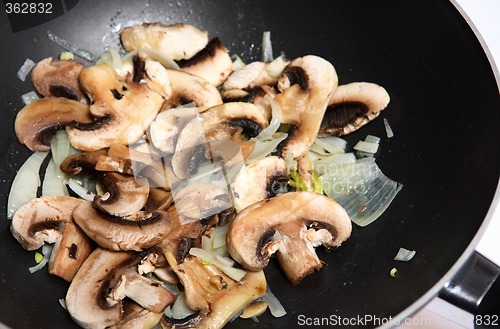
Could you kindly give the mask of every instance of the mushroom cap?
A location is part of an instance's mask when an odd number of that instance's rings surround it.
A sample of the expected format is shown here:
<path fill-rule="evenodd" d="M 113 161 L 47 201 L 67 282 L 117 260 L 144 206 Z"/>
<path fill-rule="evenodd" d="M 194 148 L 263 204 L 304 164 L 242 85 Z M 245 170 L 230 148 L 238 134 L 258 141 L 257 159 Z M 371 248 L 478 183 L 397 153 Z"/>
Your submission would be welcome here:
<path fill-rule="evenodd" d="M 67 196 L 44 196 L 32 200 L 18 209 L 14 215 L 11 224 L 11 231 L 13 235 L 19 242 L 23 248 L 29 251 L 35 250 L 39 248 L 46 242 L 53 243 L 60 234 L 59 230 L 63 229 L 64 225 L 72 223 L 72 214 L 75 208 L 84 202 L 83 200 Z"/>
<path fill-rule="evenodd" d="M 141 210 L 145 205 L 148 199 L 149 191 L 149 185 L 147 180 L 140 178 L 115 172 L 104 172 L 99 175 L 99 180 L 106 192 L 105 194 L 96 196 L 93 201 L 93 206 L 113 216 L 122 217 L 133 215 Z"/>
<path fill-rule="evenodd" d="M 338 77 L 332 64 L 319 56 L 309 55 L 294 60 L 286 67 L 281 77 L 278 81 L 278 89 L 283 92 L 275 96 L 275 99 L 281 107 L 283 116 L 282 123 L 294 125 L 295 129 L 291 132 L 285 141 L 280 146 L 282 154 L 291 153 L 295 159 L 300 158 L 309 148 L 314 142 L 316 138 L 326 109 L 329 101 L 338 86 Z"/>
<path fill-rule="evenodd" d="M 174 199 L 175 207 L 180 216 L 200 220 L 210 217 L 232 207 L 230 199 L 227 190 L 221 188 L 215 185 L 206 183 L 192 183 L 174 193 Z"/>
<path fill-rule="evenodd" d="M 71 100 L 64 98 L 50 97 L 37 100 L 27 105 L 17 113 L 14 127 L 16 135 L 20 143 L 25 144 L 31 151 L 48 151 L 50 148 L 50 140 L 57 130 L 62 129 L 67 125 L 74 121 L 82 123 L 88 123 L 92 122 L 92 116 L 89 110 L 89 106 L 77 101 Z"/>
<path fill-rule="evenodd" d="M 122 317 L 121 300 L 113 305 L 107 303 L 106 298 L 109 290 L 116 281 L 118 270 L 124 267 L 132 265 L 141 258 L 138 254 L 130 252 L 114 252 L 100 248 L 96 248 L 83 264 L 71 283 L 65 298 L 67 310 L 72 318 L 83 328 L 104 328 L 118 323 Z"/>
<path fill-rule="evenodd" d="M 140 25 L 136 25 L 124 28 L 121 33 L 121 40 L 124 47 L 127 51 L 137 50 L 143 48 L 148 48 L 160 51 L 174 60 L 179 60 L 191 58 L 199 51 L 205 47 L 208 42 L 208 32 L 202 31 L 191 25 L 182 23 L 170 25 L 166 25 L 158 23 L 144 23 Z"/>
<path fill-rule="evenodd" d="M 178 63 L 182 71 L 190 73 L 200 77 L 204 79 L 214 86 L 217 87 L 222 84 L 233 70 L 233 63 L 226 47 L 225 47 L 217 37 L 209 41 L 205 47 L 192 57 L 186 60 L 179 61 Z"/>
<path fill-rule="evenodd" d="M 73 217 L 75 221 L 89 237 L 102 247 L 117 251 L 120 250 L 130 250 L 141 251 L 157 244 L 169 233 L 172 227 L 172 221 L 166 212 L 148 212 L 142 211 L 137 213 L 133 216 L 125 217 L 120 217 L 112 216 L 98 210 L 92 206 L 92 202 L 84 202 L 73 211 Z"/>
<path fill-rule="evenodd" d="M 278 256 L 285 253 L 297 270 L 302 271 L 302 267 L 308 270 L 302 274 L 308 275 L 310 265 L 318 269 L 319 260 L 309 264 L 309 256 L 313 260 L 317 259 L 313 247 L 319 243 L 328 248 L 336 248 L 351 235 L 351 222 L 346 212 L 337 202 L 323 195 L 311 192 L 291 192 L 265 200 L 250 205 L 238 214 L 231 223 L 227 235 L 228 250 L 233 259 L 249 270 L 256 271 L 263 269 L 268 263 L 271 254 L 276 251 Z M 306 234 L 310 228 L 316 229 L 323 234 Z M 286 248 L 294 245 L 296 253 L 289 252 Z M 310 241 L 312 237 L 319 237 L 321 241 Z M 295 284 L 301 277 L 291 281 Z"/>
<path fill-rule="evenodd" d="M 235 177 L 230 186 L 234 206 L 237 212 L 256 202 L 273 197 L 284 192 L 282 184 L 287 184 L 289 178 L 287 166 L 284 159 L 276 156 L 269 156 L 253 163 L 242 167 Z"/>
<path fill-rule="evenodd" d="M 51 56 L 37 63 L 31 72 L 32 82 L 37 91 L 44 97 L 62 97 L 77 101 L 84 103 L 89 103 L 87 98 L 80 88 L 78 78 L 79 74 L 83 67 L 81 63 L 71 60 L 55 60 L 55 62 Z"/>
<path fill-rule="evenodd" d="M 144 84 L 123 81 L 109 65 L 99 64 L 83 69 L 80 74 L 80 82 L 83 90 L 88 93 L 93 103 L 90 108 L 90 112 L 96 118 L 92 123 L 79 125 L 74 124 L 66 128 L 70 142 L 75 148 L 85 151 L 93 151 L 108 147 L 115 143 L 130 144 L 137 142 L 143 135 L 160 110 L 163 100 L 161 95 L 151 90 Z"/>
<path fill-rule="evenodd" d="M 330 100 L 321 124 L 319 132 L 320 136 L 332 135 L 336 136 L 340 136 L 348 134 L 358 129 L 377 117 L 381 111 L 386 108 L 390 101 L 390 96 L 384 88 L 374 83 L 362 82 L 355 82 L 339 86 Z"/>

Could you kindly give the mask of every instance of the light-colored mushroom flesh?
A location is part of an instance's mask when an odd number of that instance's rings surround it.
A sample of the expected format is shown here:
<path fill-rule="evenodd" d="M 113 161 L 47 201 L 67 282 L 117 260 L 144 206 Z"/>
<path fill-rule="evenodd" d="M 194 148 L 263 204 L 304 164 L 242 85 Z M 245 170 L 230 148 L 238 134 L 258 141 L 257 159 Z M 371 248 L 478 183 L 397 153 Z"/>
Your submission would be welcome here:
<path fill-rule="evenodd" d="M 328 248 L 336 248 L 350 236 L 352 227 L 350 219 L 343 208 L 333 200 L 323 195 L 311 192 L 291 192 L 268 199 L 253 204 L 241 211 L 231 223 L 227 236 L 228 250 L 232 258 L 248 270 L 257 271 L 262 269 L 268 264 L 270 256 L 275 252 L 281 266 L 290 282 L 296 283 L 315 270 L 319 270 L 323 265 L 314 251 L 314 247 L 322 245 Z"/>

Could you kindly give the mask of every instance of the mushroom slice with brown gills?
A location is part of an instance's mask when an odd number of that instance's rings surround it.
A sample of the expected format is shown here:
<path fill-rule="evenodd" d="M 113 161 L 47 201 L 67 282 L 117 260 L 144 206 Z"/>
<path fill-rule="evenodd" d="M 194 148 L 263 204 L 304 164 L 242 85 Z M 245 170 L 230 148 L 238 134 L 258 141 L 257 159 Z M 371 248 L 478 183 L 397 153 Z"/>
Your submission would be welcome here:
<path fill-rule="evenodd" d="M 123 217 L 113 216 L 100 211 L 92 206 L 92 202 L 89 201 L 82 204 L 75 209 L 73 213 L 74 220 L 90 238 L 94 240 L 98 245 L 111 250 L 129 250 L 142 251 L 155 245 L 165 238 L 172 228 L 172 221 L 167 213 L 158 211 L 152 212 L 141 211 L 131 216 Z"/>
<path fill-rule="evenodd" d="M 218 145 L 220 150 L 221 144 L 215 142 L 222 141 L 226 141 L 229 148 L 231 140 L 235 134 L 244 134 L 248 137 L 256 137 L 269 123 L 264 112 L 254 104 L 239 102 L 227 103 L 212 107 L 189 122 L 186 125 L 181 131 L 178 137 L 175 151 L 172 157 L 172 170 L 179 179 L 187 179 L 198 170 L 195 162 L 205 154 L 205 158 L 211 158 L 210 144 Z"/>
<path fill-rule="evenodd" d="M 30 251 L 40 248 L 45 242 L 50 243 L 55 243 L 49 262 L 49 273 L 60 277 L 70 282 L 83 262 L 93 249 L 93 242 L 74 223 L 72 217 L 73 210 L 84 201 L 76 198 L 65 196 L 45 196 L 32 200 L 18 209 L 13 218 L 11 224 L 11 231 L 14 236 L 20 243 L 23 248 Z"/>
<path fill-rule="evenodd" d="M 127 51 L 138 50 L 142 48 L 148 48 L 157 50 L 174 60 L 179 60 L 191 58 L 199 51 L 205 47 L 208 42 L 208 32 L 202 31 L 191 25 L 183 23 L 168 25 L 157 23 L 142 23 L 144 24 L 126 27 L 121 32 L 121 40 L 124 47 Z"/>
<path fill-rule="evenodd" d="M 165 103 L 163 109 L 175 108 L 186 104 L 193 103 L 202 111 L 216 105 L 222 104 L 222 99 L 218 89 L 203 78 L 190 73 L 178 70 L 166 69 L 170 80 L 170 84 L 172 91 L 171 97 L 165 100 Z"/>
<path fill-rule="evenodd" d="M 217 87 L 222 84 L 233 70 L 233 63 L 226 47 L 221 42 L 217 37 L 210 40 L 206 46 L 192 57 L 188 59 L 179 61 L 177 63 L 182 71 L 190 73 L 200 77 L 204 79 L 214 86 Z"/>
<path fill-rule="evenodd" d="M 215 185 L 206 183 L 192 183 L 179 190 L 174 192 L 174 205 L 179 215 L 189 218 L 189 220 L 203 220 L 232 207 L 231 201 L 227 192 L 227 191 Z"/>
<path fill-rule="evenodd" d="M 123 315 L 120 321 L 115 325 L 110 326 L 109 329 L 134 329 L 141 328 L 145 329 L 154 328 L 160 321 L 164 312 L 155 313 L 144 308 L 138 304 L 132 301 L 127 301 L 122 303 L 123 309 Z"/>
<path fill-rule="evenodd" d="M 346 212 L 337 202 L 323 195 L 312 192 L 289 192 L 251 205 L 239 213 L 231 223 L 227 235 L 227 245 L 230 255 L 246 269 L 254 271 L 260 270 L 267 266 L 271 254 L 275 253 L 282 269 L 290 282 L 295 284 L 314 271 L 322 268 L 323 264 L 314 251 L 314 247 L 322 245 L 328 248 L 336 248 L 351 235 L 351 222 Z"/>
<path fill-rule="evenodd" d="M 104 328 L 119 324 L 123 320 L 131 316 L 123 313 L 131 310 L 126 306 L 127 300 L 121 300 L 125 297 L 129 297 L 143 308 L 151 312 L 160 313 L 175 300 L 175 296 L 160 285 L 134 272 L 133 268 L 140 260 L 140 254 L 131 252 L 115 252 L 98 247 L 87 259 L 71 283 L 65 298 L 67 309 L 71 317 L 83 328 Z"/>
<path fill-rule="evenodd" d="M 92 103 L 89 110 L 95 118 L 93 122 L 85 124 L 74 123 L 66 128 L 70 142 L 75 148 L 85 151 L 93 151 L 108 147 L 115 143 L 119 143 L 127 145 L 137 142 L 142 136 L 159 111 L 163 102 L 162 96 L 148 88 L 146 84 L 131 82 L 122 80 L 110 66 L 103 64 L 99 64 L 83 69 L 80 74 L 80 82 L 83 90 L 90 95 Z"/>
<path fill-rule="evenodd" d="M 145 205 L 148 199 L 149 191 L 149 184 L 146 179 L 118 173 L 114 172 L 103 172 L 98 175 L 98 180 L 106 192 L 102 195 L 97 195 L 93 201 L 93 206 L 113 216 L 124 217 L 132 215 L 140 211 Z"/>
<path fill-rule="evenodd" d="M 73 154 L 66 157 L 63 161 L 60 166 L 61 171 L 66 174 L 73 176 L 83 173 L 93 173 L 96 169 L 95 167 L 98 161 L 99 157 L 107 154 L 107 150 L 99 150 L 94 152 L 85 152 Z"/>
<path fill-rule="evenodd" d="M 196 312 L 188 319 L 177 320 L 164 316 L 161 321 L 162 328 L 180 328 L 184 327 L 189 328 L 189 326 L 182 326 L 182 322 L 187 322 L 191 327 L 200 328 L 221 328 L 233 318 L 250 303 L 259 298 L 265 293 L 267 284 L 263 271 L 252 272 L 248 272 L 240 282 L 234 281 L 213 265 L 204 264 L 197 258 L 193 256 L 188 256 L 183 263 L 178 264 L 172 254 L 167 254 L 166 256 L 169 263 L 175 272 L 179 277 L 184 289 L 186 296 L 186 303 L 189 308 Z"/>
<path fill-rule="evenodd" d="M 384 88 L 374 83 L 362 82 L 355 82 L 348 84 L 339 86 L 330 100 L 320 127 L 319 134 L 321 136 L 333 135 L 334 136 L 340 136 L 348 134 L 358 129 L 377 117 L 381 111 L 385 109 L 390 101 L 390 96 Z"/>
<path fill-rule="evenodd" d="M 62 97 L 87 104 L 89 103 L 87 98 L 80 88 L 78 78 L 79 74 L 83 67 L 81 63 L 71 60 L 54 60 L 51 56 L 37 63 L 31 72 L 32 82 L 37 91 L 44 97 Z"/>
<path fill-rule="evenodd" d="M 256 202 L 273 197 L 277 195 L 288 192 L 292 189 L 288 184 L 289 176 L 287 166 L 285 160 L 276 156 L 268 156 L 254 163 L 246 165 L 240 169 L 230 186 L 234 206 L 237 212 Z"/>
<path fill-rule="evenodd" d="M 64 129 L 65 126 L 75 121 L 83 124 L 92 122 L 92 116 L 89 110 L 89 106 L 80 102 L 64 98 L 50 97 L 37 100 L 27 105 L 17 113 L 14 127 L 16 135 L 20 143 L 25 144 L 31 151 L 48 151 L 50 148 L 50 141 L 57 130 Z"/>
<path fill-rule="evenodd" d="M 314 142 L 316 138 L 326 109 L 329 101 L 336 89 L 338 84 L 338 78 L 335 70 L 331 63 L 320 57 L 312 55 L 308 55 L 294 60 L 287 66 L 278 82 L 278 89 L 282 92 L 276 96 L 275 99 L 281 107 L 283 116 L 282 123 L 288 124 L 293 126 L 287 138 L 278 147 L 278 155 L 290 153 L 294 159 L 300 158 L 309 148 Z"/>
<path fill-rule="evenodd" d="M 287 61 L 284 61 L 280 56 L 273 61 L 269 62 L 256 61 L 248 64 L 238 70 L 234 71 L 227 79 L 222 86 L 222 89 L 226 91 L 233 90 L 250 90 L 256 87 L 267 85 L 268 86 L 273 86 L 278 82 L 278 78 L 282 75 L 284 68 L 291 62 Z"/>

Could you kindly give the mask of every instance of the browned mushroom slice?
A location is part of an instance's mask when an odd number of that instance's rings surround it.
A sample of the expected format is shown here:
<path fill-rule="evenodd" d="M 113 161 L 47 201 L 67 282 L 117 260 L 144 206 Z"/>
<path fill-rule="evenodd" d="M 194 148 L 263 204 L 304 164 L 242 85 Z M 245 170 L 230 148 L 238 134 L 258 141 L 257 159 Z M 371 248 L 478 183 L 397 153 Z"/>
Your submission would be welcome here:
<path fill-rule="evenodd" d="M 174 199 L 175 207 L 179 215 L 190 219 L 191 220 L 202 220 L 219 213 L 231 207 L 231 201 L 227 192 L 227 191 L 215 185 L 206 183 L 192 183 L 174 193 Z"/>
<path fill-rule="evenodd" d="M 149 185 L 146 179 L 143 179 L 129 175 L 126 175 L 114 172 L 103 172 L 98 175 L 99 181 L 106 192 L 102 195 L 98 195 L 93 199 L 93 206 L 113 216 L 122 217 L 133 215 L 141 210 L 145 205 L 148 199 L 149 191 Z"/>
<path fill-rule="evenodd" d="M 83 263 L 86 260 L 93 250 L 95 245 L 83 231 L 74 223 L 67 223 L 64 226 L 59 237 L 55 243 L 50 256 L 48 270 L 50 274 L 60 277 L 69 282 L 73 281 L 72 280 Z"/>
<path fill-rule="evenodd" d="M 148 48 L 160 51 L 174 60 L 179 60 L 191 58 L 199 51 L 205 47 L 208 42 L 208 35 L 206 31 L 202 31 L 191 25 L 182 23 L 170 25 L 165 25 L 157 23 L 144 23 L 140 25 L 136 25 L 124 28 L 121 33 L 121 40 L 124 47 L 127 51 L 137 50 L 143 48 Z"/>
<path fill-rule="evenodd" d="M 35 250 L 39 248 L 46 242 L 51 243 L 56 242 L 49 261 L 49 273 L 60 277 L 70 282 L 83 262 L 93 249 L 93 243 L 74 223 L 72 217 L 73 210 L 84 201 L 76 198 L 64 196 L 47 196 L 34 199 L 19 209 L 15 214 L 12 220 L 11 227 L 11 231 L 14 236 L 26 250 Z"/>
<path fill-rule="evenodd" d="M 90 173 L 95 171 L 97 169 L 95 167 L 98 161 L 99 157 L 104 155 L 107 153 L 105 149 L 93 152 L 86 152 L 74 154 L 67 157 L 65 159 L 60 166 L 61 171 L 69 175 L 73 176 L 77 175 L 81 173 Z"/>
<path fill-rule="evenodd" d="M 230 187 L 235 210 L 239 211 L 256 202 L 266 199 L 288 192 L 291 188 L 288 184 L 289 176 L 287 166 L 285 160 L 279 157 L 273 156 L 268 156 L 254 163 L 244 166 L 235 177 Z"/>
<path fill-rule="evenodd" d="M 163 102 L 163 96 L 149 89 L 147 85 L 122 80 L 110 66 L 103 64 L 99 64 L 83 69 L 80 74 L 80 82 L 83 90 L 89 94 L 93 103 L 90 107 L 90 111 L 95 118 L 93 122 L 85 124 L 73 124 L 67 127 L 68 136 L 71 143 L 75 148 L 85 151 L 93 151 L 109 147 L 114 143 L 118 143 L 127 145 L 137 142 L 142 136 L 159 111 Z"/>
<path fill-rule="evenodd" d="M 357 82 L 339 86 L 330 100 L 320 127 L 319 134 L 321 136 L 331 135 L 340 136 L 348 134 L 358 129 L 378 116 L 381 111 L 385 109 L 390 101 L 390 96 L 384 88 L 374 83 L 360 82 Z"/>
<path fill-rule="evenodd" d="M 115 325 L 110 326 L 109 329 L 125 329 L 148 328 L 152 328 L 159 323 L 164 312 L 156 313 L 148 310 L 133 301 L 126 300 L 122 302 L 123 311 L 123 315 L 120 321 Z"/>
<path fill-rule="evenodd" d="M 38 62 L 31 72 L 32 82 L 37 91 L 44 97 L 62 97 L 88 104 L 88 99 L 87 98 L 80 88 L 78 78 L 79 74 L 83 67 L 81 63 L 70 60 L 54 60 L 50 57 Z"/>
<path fill-rule="evenodd" d="M 136 303 L 150 312 L 160 313 L 175 300 L 175 296 L 160 285 L 144 277 L 134 274 L 132 267 L 140 261 L 141 255 L 131 252 L 115 252 L 100 248 L 97 248 L 84 263 L 69 287 L 66 297 L 66 303 L 67 309 L 73 319 L 81 326 L 85 328 L 103 328 L 116 325 L 126 319 L 130 319 L 131 315 L 123 312 L 134 311 L 129 309 L 121 298 L 128 297 L 137 299 Z M 136 296 L 140 291 L 146 292 L 139 297 Z"/>
<path fill-rule="evenodd" d="M 102 247 L 117 251 L 120 250 L 130 250 L 141 251 L 157 244 L 165 238 L 172 228 L 172 221 L 167 213 L 163 212 L 148 212 L 142 211 L 131 216 L 125 217 L 120 217 L 112 216 L 98 210 L 92 206 L 92 202 L 85 202 L 76 208 L 73 213 L 74 220 L 90 238 Z"/>
<path fill-rule="evenodd" d="M 226 47 L 221 42 L 218 37 L 211 39 L 205 47 L 192 57 L 186 60 L 177 61 L 182 71 L 190 73 L 200 77 L 217 87 L 224 82 L 233 70 L 233 63 Z"/>
<path fill-rule="evenodd" d="M 250 303 L 260 297 L 265 293 L 267 284 L 263 271 L 253 272 L 248 272 L 243 279 L 239 282 L 234 281 L 213 265 L 204 265 L 200 260 L 195 257 L 191 256 L 185 259 L 183 263 L 178 264 L 171 254 L 167 254 L 167 259 L 172 267 L 179 277 L 184 287 L 184 291 L 186 295 L 186 303 L 188 307 L 194 311 L 199 311 L 190 318 L 182 320 L 175 320 L 164 316 L 161 322 L 162 328 L 178 328 L 182 326 L 182 322 L 187 322 L 188 324 L 197 328 L 221 328 L 244 308 Z"/>
<path fill-rule="evenodd" d="M 285 69 L 282 76 L 278 82 L 278 88 L 282 92 L 274 97 L 281 107 L 283 116 L 282 123 L 289 124 L 295 127 L 289 132 L 289 136 L 279 146 L 279 153 L 282 154 L 290 153 L 296 159 L 300 158 L 309 148 L 314 142 L 317 136 L 328 102 L 337 88 L 338 82 L 338 78 L 335 70 L 331 63 L 324 59 L 317 56 L 309 55 L 293 60 Z"/>
<path fill-rule="evenodd" d="M 227 234 L 228 250 L 231 256 L 244 267 L 253 271 L 261 270 L 268 264 L 271 254 L 275 253 L 282 268 L 291 283 L 296 284 L 306 276 L 315 270 L 319 270 L 323 265 L 314 251 L 314 247 L 322 245 L 328 248 L 336 248 L 350 236 L 352 227 L 350 219 L 344 209 L 331 198 L 312 192 L 291 192 L 253 204 L 239 213 L 231 223 Z"/>
<path fill-rule="evenodd" d="M 57 130 L 64 129 L 64 127 L 74 121 L 82 123 L 88 123 L 92 122 L 92 116 L 89 110 L 89 106 L 77 101 L 61 98 L 50 97 L 37 100 L 27 105 L 17 113 L 14 129 L 17 137 L 20 143 L 25 144 L 31 151 L 48 151 L 50 148 L 50 141 Z"/>
<path fill-rule="evenodd" d="M 166 69 L 169 77 L 172 90 L 171 97 L 165 100 L 164 108 L 173 108 L 190 103 L 195 103 L 196 107 L 202 109 L 206 109 L 216 105 L 222 104 L 222 100 L 219 92 L 216 87 L 210 84 L 209 82 L 202 78 L 190 73 L 177 70 Z"/>
<path fill-rule="evenodd" d="M 45 196 L 32 200 L 18 209 L 14 215 L 11 224 L 11 232 L 24 249 L 31 251 L 40 248 L 45 242 L 54 243 L 60 234 L 59 230 L 66 224 L 72 222 L 72 213 L 75 208 L 83 202 L 83 200 L 71 197 L 61 196 Z"/>
<path fill-rule="evenodd" d="M 242 133 L 249 137 L 254 137 L 258 135 L 262 129 L 268 126 L 268 122 L 265 114 L 260 108 L 253 104 L 248 103 L 234 102 L 217 105 L 202 113 L 196 118 L 187 123 L 178 136 L 175 153 L 172 157 L 172 165 L 173 171 L 178 178 L 183 179 L 189 178 L 192 174 L 197 172 L 197 167 L 196 160 L 203 157 L 204 154 L 210 157 L 209 144 L 220 145 L 219 141 L 228 141 L 226 147 L 230 147 L 230 142 L 233 136 L 238 133 Z"/>
<path fill-rule="evenodd" d="M 114 157 L 103 155 L 99 156 L 95 165 L 95 169 L 99 171 L 104 171 L 108 172 L 108 171 L 120 173 L 130 175 L 134 175 L 134 166 L 131 159 L 122 158 Z"/>

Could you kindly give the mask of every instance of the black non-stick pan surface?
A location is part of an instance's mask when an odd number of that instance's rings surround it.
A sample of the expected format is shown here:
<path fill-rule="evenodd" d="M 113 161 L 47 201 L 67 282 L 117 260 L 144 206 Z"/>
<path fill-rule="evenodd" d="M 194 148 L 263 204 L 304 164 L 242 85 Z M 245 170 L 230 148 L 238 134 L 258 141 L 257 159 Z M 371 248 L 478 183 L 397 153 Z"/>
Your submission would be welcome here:
<path fill-rule="evenodd" d="M 369 315 L 381 318 L 393 317 L 409 307 L 431 289 L 437 293 L 436 283 L 446 275 L 472 241 L 483 221 L 494 195 L 499 176 L 500 106 L 498 88 L 486 55 L 471 29 L 451 3 L 442 0 L 426 1 L 389 0 L 383 1 L 266 1 L 262 0 L 174 1 L 66 1 L 68 12 L 51 21 L 14 33 L 4 12 L 0 13 L 1 48 L 0 55 L 1 165 L 1 213 L 5 214 L 8 192 L 15 173 L 30 152 L 16 141 L 13 129 L 16 114 L 23 106 L 20 95 L 33 89 L 29 82 L 21 82 L 15 74 L 26 58 L 37 61 L 50 56 L 57 56 L 63 49 L 47 40 L 47 30 L 96 55 L 119 44 L 118 32 L 123 26 L 144 21 L 165 23 L 186 22 L 207 30 L 211 37 L 218 36 L 233 54 L 239 54 L 245 62 L 260 59 L 260 44 L 263 31 L 271 31 L 275 55 L 282 51 L 291 59 L 308 54 L 319 55 L 331 61 L 336 68 L 341 84 L 359 81 L 375 82 L 385 87 L 391 96 L 391 102 L 378 119 L 348 137 L 349 147 L 368 134 L 380 136 L 382 140 L 377 162 L 385 174 L 404 185 L 394 202 L 378 221 L 365 228 L 354 227 L 351 238 L 338 250 L 331 252 L 319 251 L 319 257 L 329 265 L 294 286 L 289 283 L 273 260 L 265 271 L 269 285 L 288 311 L 286 317 L 275 319 L 267 313 L 259 317 L 259 322 L 238 320 L 228 324 L 229 328 L 298 328 L 301 319 L 323 317 L 338 319 Z M 3 214 L 0 223 L 0 321 L 13 328 L 69 328 L 76 327 L 57 299 L 64 298 L 68 284 L 58 278 L 49 276 L 45 270 L 30 275 L 27 268 L 34 265 L 33 252 L 25 252 L 10 234 L 8 221 Z M 400 247 L 416 250 L 416 257 L 406 264 L 392 260 Z M 387 139 L 382 118 L 387 118 L 395 133 L 393 138 Z M 388 274 L 393 266 L 399 270 L 395 279 Z"/>

